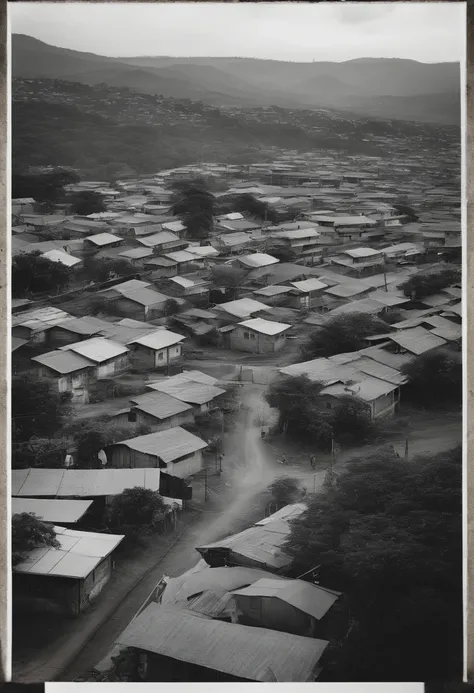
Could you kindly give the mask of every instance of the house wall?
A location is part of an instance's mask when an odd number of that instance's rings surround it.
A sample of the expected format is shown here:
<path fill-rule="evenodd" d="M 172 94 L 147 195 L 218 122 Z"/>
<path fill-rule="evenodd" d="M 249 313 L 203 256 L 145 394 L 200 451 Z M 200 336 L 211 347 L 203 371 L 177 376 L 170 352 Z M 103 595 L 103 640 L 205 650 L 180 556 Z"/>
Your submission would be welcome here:
<path fill-rule="evenodd" d="M 159 468 L 159 461 L 157 455 L 150 455 L 129 449 L 127 446 L 118 444 L 117 445 L 111 446 L 107 452 L 107 457 L 110 462 L 110 466 L 117 468 Z"/>
<path fill-rule="evenodd" d="M 89 399 L 88 382 L 89 384 L 89 370 L 80 371 L 62 376 L 58 376 L 56 372 L 43 365 L 38 365 L 37 372 L 39 377 L 51 380 L 56 385 L 58 393 L 71 392 L 74 403 L 88 403 Z"/>
<path fill-rule="evenodd" d="M 110 359 L 104 362 L 97 366 L 96 374 L 98 379 L 107 378 L 118 373 L 123 372 L 129 368 L 130 364 L 130 358 L 128 352 L 113 359 Z"/>
<path fill-rule="evenodd" d="M 166 473 L 179 478 L 184 479 L 197 473 L 202 470 L 202 452 L 199 451 L 179 461 L 172 463 L 168 463 L 166 467 Z"/>
<path fill-rule="evenodd" d="M 112 572 L 112 563 L 111 556 L 107 556 L 84 580 L 81 581 L 80 600 L 80 611 L 85 610 L 100 593 L 110 579 Z"/>
<path fill-rule="evenodd" d="M 395 412 L 395 407 L 399 400 L 399 390 L 393 391 L 384 396 L 380 397 L 373 402 L 371 408 L 373 418 L 377 418 L 388 417 L 393 416 Z"/>
<path fill-rule="evenodd" d="M 161 420 L 146 413 L 136 409 L 137 420 L 136 418 L 136 424 L 149 426 L 153 432 L 170 429 L 188 423 L 194 423 L 194 413 L 192 409 Z M 128 416 L 123 414 L 125 424 L 128 422 Z"/>
<path fill-rule="evenodd" d="M 273 353 L 280 350 L 286 344 L 286 338 L 285 334 L 276 336 L 263 335 L 238 325 L 230 334 L 230 343 L 232 349 L 254 353 Z"/>
<path fill-rule="evenodd" d="M 155 368 L 167 365 L 167 364 L 180 358 L 181 354 L 181 344 L 177 344 L 163 349 L 157 350 L 149 348 L 139 344 L 135 344 L 133 354 L 139 360 L 141 364 L 149 366 L 151 368 Z"/>
<path fill-rule="evenodd" d="M 132 318 L 144 321 L 162 316 L 164 312 L 164 301 L 151 306 L 144 306 L 124 297 L 119 298 L 116 298 L 111 301 L 113 308 L 117 315 L 121 315 Z"/>

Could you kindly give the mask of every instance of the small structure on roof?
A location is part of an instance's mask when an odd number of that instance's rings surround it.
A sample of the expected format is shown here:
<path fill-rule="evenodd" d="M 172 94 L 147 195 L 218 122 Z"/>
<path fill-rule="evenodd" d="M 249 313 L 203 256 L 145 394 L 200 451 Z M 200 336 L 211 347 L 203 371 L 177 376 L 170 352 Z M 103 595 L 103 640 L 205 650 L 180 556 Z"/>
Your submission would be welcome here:
<path fill-rule="evenodd" d="M 302 637 L 267 629 L 226 623 L 208 618 L 201 614 L 171 606 L 166 607 L 152 603 L 137 617 L 129 625 L 117 640 L 118 644 L 135 650 L 146 655 L 146 681 L 153 681 L 254 681 L 304 682 L 315 680 L 322 669 L 317 668 L 328 641 Z"/>
<path fill-rule="evenodd" d="M 288 324 L 267 320 L 260 318 L 255 318 L 238 323 L 230 334 L 230 342 L 231 348 L 241 351 L 247 351 L 260 354 L 267 353 L 275 353 L 284 347 L 286 343 L 286 333 L 292 326 Z"/>
<path fill-rule="evenodd" d="M 46 611 L 76 616 L 89 607 L 91 602 L 97 597 L 110 579 L 112 572 L 111 554 L 123 540 L 124 535 L 113 535 L 71 530 L 61 526 L 54 526 L 56 537 L 60 545 L 58 549 L 50 547 L 37 548 L 27 553 L 27 558 L 14 566 L 14 580 L 15 584 L 14 597 L 17 602 L 41 604 Z"/>
<path fill-rule="evenodd" d="M 207 443 L 178 425 L 176 427 L 126 440 L 108 446 L 107 450 L 111 465 L 119 469 L 140 467 L 145 468 L 160 468 L 172 475 L 183 479 L 200 471 L 202 464 L 202 451 L 207 447 Z"/>

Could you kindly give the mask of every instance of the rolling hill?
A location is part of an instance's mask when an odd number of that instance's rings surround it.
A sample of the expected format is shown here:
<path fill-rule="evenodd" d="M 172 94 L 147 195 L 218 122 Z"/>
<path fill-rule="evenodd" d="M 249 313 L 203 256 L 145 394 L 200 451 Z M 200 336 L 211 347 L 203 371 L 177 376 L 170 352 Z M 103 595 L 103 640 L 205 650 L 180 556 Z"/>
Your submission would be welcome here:
<path fill-rule="evenodd" d="M 425 64 L 411 60 L 366 58 L 337 63 L 333 62 L 298 63 L 246 58 L 174 58 L 169 56 L 112 58 L 52 46 L 26 35 L 12 35 L 12 76 L 22 78 L 41 78 L 62 79 L 92 85 L 104 83 L 118 87 L 128 87 L 144 93 L 196 100 L 217 106 L 230 105 L 245 107 L 274 105 L 286 108 L 332 108 L 372 117 L 458 124 L 460 116 L 460 66 L 456 63 Z"/>

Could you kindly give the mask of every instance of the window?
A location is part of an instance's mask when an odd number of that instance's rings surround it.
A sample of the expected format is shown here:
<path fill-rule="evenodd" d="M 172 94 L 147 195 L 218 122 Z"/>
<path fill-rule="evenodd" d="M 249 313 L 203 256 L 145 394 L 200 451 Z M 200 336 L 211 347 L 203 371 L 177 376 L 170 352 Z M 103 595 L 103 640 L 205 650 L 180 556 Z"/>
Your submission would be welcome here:
<path fill-rule="evenodd" d="M 245 339 L 249 339 L 250 337 L 250 336 L 249 332 L 246 332 L 244 331 L 243 335 Z"/>
<path fill-rule="evenodd" d="M 328 409 L 332 409 L 332 404 L 329 402 L 326 403 L 326 408 Z"/>
<path fill-rule="evenodd" d="M 164 356 L 163 352 L 162 351 L 158 353 L 158 360 L 163 360 Z"/>
<path fill-rule="evenodd" d="M 134 410 L 128 412 L 128 422 L 135 423 L 137 419 L 137 415 L 136 411 L 132 411 Z"/>

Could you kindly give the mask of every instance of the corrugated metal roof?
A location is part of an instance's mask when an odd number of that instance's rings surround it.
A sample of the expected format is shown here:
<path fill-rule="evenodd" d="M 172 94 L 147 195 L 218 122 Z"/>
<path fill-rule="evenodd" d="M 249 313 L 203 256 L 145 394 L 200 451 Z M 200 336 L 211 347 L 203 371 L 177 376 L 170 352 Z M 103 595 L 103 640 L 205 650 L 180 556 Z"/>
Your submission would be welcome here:
<path fill-rule="evenodd" d="M 191 381 L 191 382 L 200 383 L 213 386 L 218 383 L 218 379 L 214 378 L 214 377 L 196 370 L 187 371 L 185 370 L 174 376 L 163 378 L 146 384 L 147 388 L 156 389 L 164 383 L 181 384 Z"/>
<path fill-rule="evenodd" d="M 91 368 L 94 364 L 91 360 L 73 352 L 74 351 L 66 351 L 56 350 L 38 356 L 31 359 L 31 361 L 38 363 L 51 369 L 60 374 L 68 374 L 86 368 Z"/>
<path fill-rule="evenodd" d="M 60 347 L 61 351 L 72 351 L 77 354 L 97 363 L 101 363 L 108 360 L 115 358 L 130 351 L 123 345 L 101 337 L 94 337 L 94 338 L 73 344 Z"/>
<path fill-rule="evenodd" d="M 400 346 L 413 354 L 418 355 L 435 348 L 446 344 L 446 341 L 427 330 L 421 327 L 416 327 L 410 329 L 404 330 L 390 334 L 387 338 L 396 343 Z"/>
<path fill-rule="evenodd" d="M 158 305 L 164 303 L 169 300 L 169 296 L 160 293 L 146 287 L 119 293 L 123 295 L 123 298 L 134 302 L 145 307 Z M 116 287 L 112 287 L 111 291 L 116 291 Z"/>
<path fill-rule="evenodd" d="M 173 397 L 163 392 L 156 391 L 135 397 L 131 401 L 138 409 L 159 419 L 165 419 L 180 413 L 191 410 L 192 406 Z"/>
<path fill-rule="evenodd" d="M 259 333 L 271 336 L 274 336 L 280 334 L 289 329 L 292 325 L 271 321 L 265 320 L 261 318 L 255 318 L 239 323 L 239 325 L 247 329 L 253 330 Z"/>
<path fill-rule="evenodd" d="M 260 296 L 270 297 L 282 294 L 288 293 L 291 291 L 291 287 L 275 285 L 271 285 L 254 291 L 252 292 L 256 295 L 262 295 Z"/>
<path fill-rule="evenodd" d="M 167 253 L 163 253 L 163 257 L 170 259 L 178 263 L 192 262 L 195 258 L 193 255 L 185 250 L 181 250 L 183 251 L 179 251 Z"/>
<path fill-rule="evenodd" d="M 190 254 L 195 255 L 199 257 L 211 257 L 219 255 L 219 251 L 212 246 L 188 246 L 187 250 Z"/>
<path fill-rule="evenodd" d="M 393 353 L 383 348 L 391 342 L 386 342 L 385 345 L 375 346 L 360 350 L 359 354 L 364 355 L 377 362 L 395 369 L 400 369 L 405 364 L 409 362 L 414 357 L 410 354 L 399 354 Z"/>
<path fill-rule="evenodd" d="M 113 535 L 71 530 L 59 526 L 55 526 L 56 537 L 61 547 L 57 549 L 48 547 L 35 549 L 29 552 L 26 560 L 16 565 L 13 571 L 25 573 L 48 575 L 58 577 L 85 578 L 106 557 L 119 545 L 125 535 Z"/>
<path fill-rule="evenodd" d="M 158 233 L 138 239 L 140 243 L 148 248 L 167 243 L 180 241 L 179 240 L 178 236 L 168 231 L 163 231 Z"/>
<path fill-rule="evenodd" d="M 350 303 L 336 307 L 328 313 L 328 317 L 330 318 L 337 315 L 354 313 L 358 312 L 370 314 L 375 314 L 380 312 L 384 309 L 384 305 L 380 302 L 369 297 L 354 301 Z"/>
<path fill-rule="evenodd" d="M 226 391 L 205 383 L 200 383 L 185 379 L 181 381 L 176 380 L 174 381 L 170 380 L 154 384 L 153 389 L 166 393 L 182 401 L 192 404 L 197 404 L 201 405 L 209 402 L 221 395 Z"/>
<path fill-rule="evenodd" d="M 409 299 L 402 295 L 392 292 L 388 292 L 376 290 L 368 295 L 368 299 L 373 299 L 386 306 L 391 306 L 400 305 L 409 302 Z"/>
<path fill-rule="evenodd" d="M 84 239 L 100 247 L 108 245 L 119 242 L 123 242 L 122 238 L 109 233 L 101 233 L 94 235 L 90 236 Z"/>
<path fill-rule="evenodd" d="M 268 254 L 264 253 L 255 253 L 248 255 L 240 256 L 238 259 L 240 263 L 246 266 L 251 268 L 267 266 L 279 263 L 278 259 Z"/>
<path fill-rule="evenodd" d="M 290 282 L 292 286 L 300 291 L 305 292 L 309 292 L 327 288 L 328 285 L 316 278 L 310 278 L 310 279 L 299 281 L 294 282 Z"/>
<path fill-rule="evenodd" d="M 307 510 L 307 505 L 303 503 L 294 503 L 285 506 L 279 510 L 265 518 L 254 524 L 257 526 L 264 526 L 269 524 L 277 520 L 281 520 L 290 521 L 298 517 Z"/>
<path fill-rule="evenodd" d="M 432 334 L 443 339 L 447 341 L 456 341 L 462 338 L 462 328 L 460 325 L 452 324 L 448 326 L 437 327 L 431 330 L 430 330 Z"/>
<path fill-rule="evenodd" d="M 382 254 L 382 250 L 377 250 L 367 247 L 359 247 L 361 248 L 356 248 L 343 251 L 343 253 L 351 257 L 355 258 L 368 257 Z"/>
<path fill-rule="evenodd" d="M 143 288 L 150 287 L 150 283 L 135 279 L 132 279 L 113 286 L 113 290 L 124 294 L 137 289 Z M 104 290 L 108 291 L 109 289 Z"/>
<path fill-rule="evenodd" d="M 151 248 L 133 248 L 119 253 L 119 257 L 123 257 L 133 259 L 139 259 L 151 256 L 154 254 Z"/>
<path fill-rule="evenodd" d="M 325 289 L 324 293 L 339 297 L 350 297 L 370 290 L 370 287 L 366 284 L 361 283 L 356 281 L 348 281 L 332 287 Z"/>
<path fill-rule="evenodd" d="M 222 310 L 230 314 L 239 318 L 245 318 L 250 316 L 254 313 L 259 312 L 263 310 L 267 310 L 268 306 L 267 305 L 249 298 L 244 298 L 216 305 L 213 311 Z"/>
<path fill-rule="evenodd" d="M 118 442 L 113 445 L 123 445 L 132 450 L 153 456 L 159 458 L 166 464 L 192 454 L 207 447 L 207 443 L 179 426 L 173 428 Z"/>
<path fill-rule="evenodd" d="M 443 293 L 439 293 L 420 299 L 419 302 L 430 307 L 436 307 L 444 305 L 449 303 L 450 297 Z"/>
<path fill-rule="evenodd" d="M 165 329 L 158 329 L 158 330 L 131 340 L 128 344 L 138 344 L 154 350 L 160 350 L 179 343 L 185 339 L 185 337 L 176 333 L 174 333 Z"/>
<path fill-rule="evenodd" d="M 238 567 L 220 567 L 212 568 L 205 564 L 204 568 L 196 572 L 188 573 L 175 578 L 169 578 L 161 599 L 164 605 L 174 603 L 181 600 L 187 600 L 193 596 L 196 596 L 207 590 L 221 590 L 229 591 L 241 588 L 254 583 L 262 578 L 271 577 L 277 580 L 283 580 L 283 578 L 262 570 L 237 566 Z"/>
<path fill-rule="evenodd" d="M 81 260 L 59 249 L 54 249 L 43 253 L 43 256 L 53 262 L 58 262 L 67 267 L 72 267 L 76 265 L 81 263 Z"/>
<path fill-rule="evenodd" d="M 371 402 L 378 398 L 396 390 L 399 386 L 377 378 L 367 377 L 352 384 L 337 383 L 329 386 L 320 391 L 322 395 L 331 395 L 335 397 L 349 395 L 362 399 L 367 402 Z"/>
<path fill-rule="evenodd" d="M 187 609 L 198 614 L 201 614 L 211 618 L 217 618 L 230 617 L 234 611 L 234 601 L 232 595 L 224 590 L 220 590 L 214 591 L 208 590 L 203 592 L 199 595 L 185 602 L 177 602 L 176 606 Z"/>
<path fill-rule="evenodd" d="M 75 333 L 83 335 L 89 335 L 96 334 L 102 330 L 103 326 L 109 324 L 105 321 L 91 316 L 80 318 L 69 318 L 56 325 L 56 327 L 62 329 Z"/>
<path fill-rule="evenodd" d="M 238 590 L 233 590 L 232 594 L 237 596 L 260 597 L 275 597 L 291 605 L 318 620 L 322 619 L 337 600 L 340 595 L 340 593 L 300 580 L 293 579 L 287 580 L 275 580 L 273 577 L 261 579 L 249 586 Z"/>
<path fill-rule="evenodd" d="M 12 336 L 11 339 L 11 351 L 13 352 L 29 342 L 29 340 L 16 337 Z"/>
<path fill-rule="evenodd" d="M 110 496 L 122 493 L 125 489 L 137 486 L 156 491 L 160 490 L 160 469 L 142 469 L 103 469 L 97 470 L 67 469 L 30 469 L 12 470 L 11 485 L 11 492 L 13 496 L 26 497 L 89 497 Z"/>
<path fill-rule="evenodd" d="M 85 514 L 94 501 L 63 500 L 53 499 L 23 498 L 12 498 L 11 505 L 11 510 L 12 516 L 16 514 L 25 513 L 34 514 L 39 518 L 46 522 L 61 523 L 75 523 Z"/>
<path fill-rule="evenodd" d="M 188 610 L 181 610 L 174 607 L 165 607 L 152 603 L 136 618 L 129 625 L 116 641 L 121 645 L 140 649 L 226 673 L 242 679 L 256 681 L 305 682 L 313 679 L 313 671 L 327 646 L 327 641 L 302 637 L 267 629 L 231 624 L 198 616 Z"/>
<path fill-rule="evenodd" d="M 42 308 L 29 310 L 12 316 L 12 326 L 23 325 L 31 321 L 33 321 L 39 325 L 43 325 L 45 330 L 73 316 L 60 309 L 53 307 Z"/>

